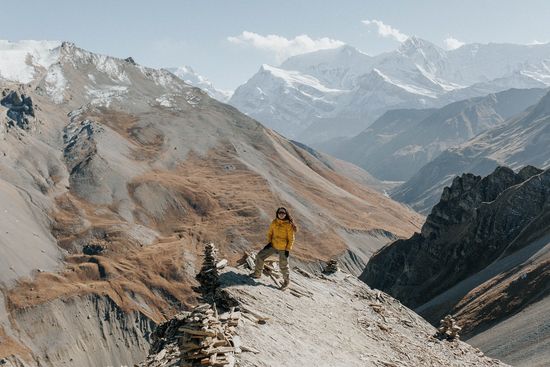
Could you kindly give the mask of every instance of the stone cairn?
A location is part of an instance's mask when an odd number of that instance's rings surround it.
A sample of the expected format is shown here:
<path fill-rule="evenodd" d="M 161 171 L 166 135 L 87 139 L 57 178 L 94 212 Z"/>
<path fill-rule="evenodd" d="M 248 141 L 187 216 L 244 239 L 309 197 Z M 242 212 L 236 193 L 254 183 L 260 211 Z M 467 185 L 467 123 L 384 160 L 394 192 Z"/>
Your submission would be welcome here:
<path fill-rule="evenodd" d="M 461 329 L 456 323 L 456 321 L 451 315 L 447 315 L 444 319 L 440 320 L 440 327 L 436 330 L 438 330 L 438 336 L 441 338 L 445 338 L 449 340 L 454 340 L 459 338 L 459 334 L 458 334 Z"/>
<path fill-rule="evenodd" d="M 202 366 L 217 366 L 234 367 L 236 362 L 236 356 L 242 352 L 240 337 L 234 334 L 239 322 L 241 314 L 233 308 L 227 312 L 218 315 L 216 305 L 201 304 L 189 312 L 180 313 L 175 318 L 164 324 L 159 326 L 153 335 L 153 344 L 148 359 L 137 366 L 144 367 L 154 367 L 177 366 L 191 367 Z"/>
<path fill-rule="evenodd" d="M 211 242 L 205 246 L 203 263 L 200 271 L 196 277 L 200 284 L 201 285 L 193 289 L 201 294 L 201 300 L 206 303 L 215 304 L 220 308 L 226 310 L 238 306 L 238 302 L 230 296 L 227 291 L 220 287 L 220 282 L 219 271 L 228 265 L 228 261 L 224 259 L 218 261 L 218 253 L 216 247 Z"/>
<path fill-rule="evenodd" d="M 153 342 L 148 359 L 139 365 L 139 367 L 157 367 L 180 366 L 188 367 L 205 366 L 215 366 L 234 367 L 236 362 L 236 355 L 240 354 L 242 350 L 250 351 L 250 348 L 242 347 L 239 336 L 235 335 L 241 314 L 237 307 L 238 303 L 219 287 L 220 283 L 219 270 L 225 267 L 228 262 L 224 259 L 218 262 L 216 246 L 210 243 L 205 246 L 203 264 L 200 271 L 196 277 L 200 284 L 196 289 L 206 303 L 197 306 L 190 312 L 182 312 L 169 321 L 157 327 L 152 337 Z M 219 314 L 217 305 L 223 308 L 226 312 Z"/>
<path fill-rule="evenodd" d="M 324 271 L 323 269 L 323 273 L 328 274 L 332 274 L 340 270 L 339 269 L 338 261 L 334 258 L 327 262 Z"/>
<path fill-rule="evenodd" d="M 217 257 L 217 250 L 214 244 L 210 243 L 205 246 L 203 263 L 200 272 L 196 275 L 196 279 L 199 281 L 200 285 L 196 290 L 202 294 L 203 301 L 213 303 L 216 291 L 218 289 L 220 284 L 219 279 L 219 271 Z"/>

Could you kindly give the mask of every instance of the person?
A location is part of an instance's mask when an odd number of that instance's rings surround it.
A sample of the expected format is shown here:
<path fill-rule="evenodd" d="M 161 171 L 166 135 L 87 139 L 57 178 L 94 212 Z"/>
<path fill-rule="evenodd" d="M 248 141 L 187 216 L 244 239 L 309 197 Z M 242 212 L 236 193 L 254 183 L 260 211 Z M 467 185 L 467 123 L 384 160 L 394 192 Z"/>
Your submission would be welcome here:
<path fill-rule="evenodd" d="M 279 254 L 279 265 L 283 278 L 283 282 L 281 289 L 288 287 L 290 281 L 289 274 L 288 258 L 293 246 L 295 239 L 295 235 L 297 228 L 290 214 L 286 208 L 281 207 L 276 210 L 276 217 L 271 223 L 267 235 L 268 244 L 257 254 L 256 259 L 255 271 L 250 276 L 259 280 L 262 274 L 265 260 L 270 256 L 274 254 Z"/>

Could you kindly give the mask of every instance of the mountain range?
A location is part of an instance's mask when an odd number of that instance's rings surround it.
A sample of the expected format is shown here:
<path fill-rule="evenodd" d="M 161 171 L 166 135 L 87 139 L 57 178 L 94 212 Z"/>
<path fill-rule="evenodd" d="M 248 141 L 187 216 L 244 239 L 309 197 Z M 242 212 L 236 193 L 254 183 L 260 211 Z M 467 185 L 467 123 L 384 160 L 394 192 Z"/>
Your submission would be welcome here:
<path fill-rule="evenodd" d="M 132 365 L 144 359 L 154 327 L 180 309 L 197 303 L 192 289 L 203 243 L 213 241 L 219 244 L 221 255 L 233 262 L 244 253 L 265 246 L 265 233 L 277 207 L 286 206 L 294 214 L 299 230 L 291 260 L 307 269 L 316 269 L 319 262 L 338 257 L 344 269 L 358 275 L 373 252 L 395 239 L 408 237 L 420 228 L 423 217 L 372 188 L 358 182 L 378 182 L 360 168 L 324 155 L 287 139 L 230 106 L 216 101 L 203 90 L 191 86 L 169 71 L 146 68 L 130 58 L 122 59 L 92 53 L 67 42 L 25 42 L 0 44 L 0 209 L 5 216 L 0 224 L 0 339 L 0 360 L 17 366 L 100 365 Z"/>
<path fill-rule="evenodd" d="M 397 181 L 406 181 L 419 171 L 422 167 L 448 149 L 453 148 L 485 131 L 498 126 L 535 104 L 547 93 L 548 89 L 511 89 L 506 91 L 455 102 L 438 109 L 401 109 L 388 111 L 378 119 L 368 128 L 353 138 L 343 138 L 323 144 L 320 149 L 340 158 L 358 165 L 382 180 Z"/>
<path fill-rule="evenodd" d="M 337 137 L 349 137 L 359 134 L 385 112 L 391 109 L 416 108 L 438 108 L 453 102 L 511 89 L 544 88 L 550 85 L 550 44 L 534 45 L 491 44 L 468 44 L 453 50 L 444 50 L 426 40 L 411 36 L 397 50 L 371 57 L 348 45 L 291 57 L 278 67 L 265 65 L 247 82 L 236 89 L 229 102 L 240 110 L 286 136 L 307 144 L 318 144 Z"/>
<path fill-rule="evenodd" d="M 391 194 L 395 199 L 410 205 L 418 211 L 427 213 L 438 200 L 445 186 L 449 185 L 455 176 L 466 172 L 481 175 L 486 175 L 500 165 L 508 166 L 516 170 L 526 165 L 532 165 L 543 168 L 550 168 L 550 93 L 546 93 L 537 103 L 496 127 L 492 128 L 457 146 L 448 149 L 418 170 L 408 181 L 394 189 Z"/>
<path fill-rule="evenodd" d="M 547 332 L 550 138 L 549 45 L 471 44 L 448 52 L 426 41 L 411 36 L 398 50 L 372 57 L 349 46 L 294 56 L 277 67 L 266 65 L 230 97 L 188 67 L 157 70 L 140 65 L 131 58 L 121 59 L 90 52 L 68 42 L 30 41 L 0 43 L 0 209 L 4 214 L 0 229 L 0 363 L 8 367 L 130 365 L 144 361 L 156 327 L 200 301 L 193 290 L 205 243 L 216 242 L 223 257 L 233 264 L 265 245 L 265 233 L 277 207 L 286 206 L 295 217 L 298 230 L 292 256 L 294 291 L 277 298 L 276 281 L 255 287 L 242 271 L 230 268 L 228 292 L 268 314 L 282 308 L 296 312 L 287 318 L 277 314 L 264 335 L 253 325 L 245 325 L 243 337 L 263 350 L 242 358 L 248 364 L 278 358 L 288 365 L 311 358 L 330 344 L 341 348 L 318 361 L 339 362 L 352 352 L 347 364 L 418 365 L 424 362 L 443 365 L 500 364 L 463 343 L 436 339 L 434 329 L 404 306 L 410 307 L 433 324 L 450 312 L 460 321 L 464 337 L 490 355 L 517 366 L 539 366 L 548 359 Z M 331 277 L 320 272 L 327 260 L 336 260 L 343 271 Z M 301 354 L 296 345 L 319 349 Z M 300 340 L 287 337 L 293 326 Z M 320 349 L 317 334 L 327 336 Z M 275 337 L 287 338 L 283 344 L 273 343 Z M 304 320 L 317 324 L 308 330 Z M 296 358 L 283 355 L 290 349 Z M 356 276 L 377 290 L 361 284 Z"/>

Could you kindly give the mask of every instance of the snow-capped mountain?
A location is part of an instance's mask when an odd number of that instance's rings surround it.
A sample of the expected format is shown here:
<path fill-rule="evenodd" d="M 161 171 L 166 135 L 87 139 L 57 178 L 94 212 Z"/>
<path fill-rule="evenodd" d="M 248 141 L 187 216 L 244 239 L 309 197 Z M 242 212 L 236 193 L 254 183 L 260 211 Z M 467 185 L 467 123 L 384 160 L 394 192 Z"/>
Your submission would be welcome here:
<path fill-rule="evenodd" d="M 348 45 L 337 48 L 318 51 L 292 57 L 283 62 L 280 68 L 286 70 L 292 70 L 315 77 L 324 84 L 332 88 L 345 89 L 350 89 L 355 86 L 357 78 L 362 75 L 369 72 L 372 68 L 373 58 Z"/>
<path fill-rule="evenodd" d="M 203 90 L 208 93 L 211 97 L 216 99 L 221 102 L 227 102 L 231 96 L 232 92 L 216 88 L 210 80 L 199 74 L 189 66 L 182 66 L 175 68 L 167 68 L 167 70 L 171 72 L 178 77 L 188 84 L 199 88 Z"/>
<path fill-rule="evenodd" d="M 237 88 L 229 103 L 265 124 L 288 136 L 313 145 L 340 136 L 352 136 L 358 134 L 387 110 L 398 108 L 422 108 L 441 107 L 451 102 L 498 92 L 512 88 L 542 88 L 550 85 L 550 44 L 534 45 L 492 44 L 469 44 L 453 50 L 445 50 L 425 40 L 410 36 L 397 50 L 372 57 L 367 55 L 348 45 L 329 50 L 322 50 L 289 58 L 277 68 L 264 66 L 249 81 Z M 287 83 L 289 77 L 301 83 Z"/>
<path fill-rule="evenodd" d="M 334 112 L 338 105 L 339 99 L 346 94 L 345 90 L 337 89 L 328 87 L 315 77 L 295 71 L 278 68 L 267 65 L 262 65 L 259 71 L 243 86 L 237 88 L 229 103 L 244 111 L 255 111 L 250 115 L 287 136 L 297 136 L 303 129 L 303 121 L 319 119 Z"/>

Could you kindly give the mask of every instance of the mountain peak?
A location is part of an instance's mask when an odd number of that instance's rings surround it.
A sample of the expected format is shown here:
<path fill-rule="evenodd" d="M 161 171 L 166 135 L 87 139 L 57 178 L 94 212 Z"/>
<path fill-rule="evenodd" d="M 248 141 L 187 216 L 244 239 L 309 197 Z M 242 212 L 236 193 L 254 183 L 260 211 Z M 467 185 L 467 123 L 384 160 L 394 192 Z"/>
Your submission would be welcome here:
<path fill-rule="evenodd" d="M 196 72 L 192 67 L 187 65 L 184 65 L 179 67 L 166 69 L 175 75 L 186 83 L 199 88 L 205 91 L 209 96 L 222 102 L 227 102 L 231 96 L 232 92 L 216 88 L 210 80 Z"/>
<path fill-rule="evenodd" d="M 337 50 L 342 54 L 349 56 L 356 55 L 367 55 L 356 48 L 350 45 L 346 44 L 341 46 L 336 49 Z"/>
<path fill-rule="evenodd" d="M 399 47 L 398 52 L 405 54 L 410 54 L 418 51 L 419 50 L 430 50 L 445 51 L 434 44 L 428 41 L 413 35 L 403 42 L 401 46 Z"/>

